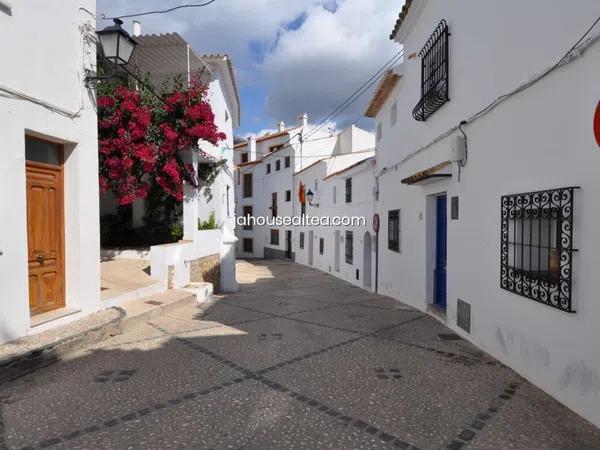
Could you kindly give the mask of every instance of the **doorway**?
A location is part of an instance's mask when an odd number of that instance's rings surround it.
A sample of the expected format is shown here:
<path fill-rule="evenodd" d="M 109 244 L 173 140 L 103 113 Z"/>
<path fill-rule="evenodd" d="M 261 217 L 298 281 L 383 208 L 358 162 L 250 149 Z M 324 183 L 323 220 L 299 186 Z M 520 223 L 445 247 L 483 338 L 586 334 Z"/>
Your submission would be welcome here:
<path fill-rule="evenodd" d="M 372 262 L 372 240 L 371 236 L 369 232 L 365 232 L 363 239 L 363 286 L 367 288 L 371 288 L 371 277 L 372 271 L 371 266 Z"/>
<path fill-rule="evenodd" d="M 290 230 L 286 230 L 286 247 L 285 254 L 287 259 L 292 259 L 292 231 Z"/>
<path fill-rule="evenodd" d="M 64 222 L 63 162 L 64 152 L 61 145 L 26 136 L 26 181 L 29 295 L 30 315 L 34 315 L 65 307 Z"/>
<path fill-rule="evenodd" d="M 309 231 L 308 240 L 308 261 L 309 265 L 313 265 L 314 245 L 314 233 L 313 231 Z"/>
<path fill-rule="evenodd" d="M 335 243 L 335 253 L 334 268 L 336 272 L 340 272 L 340 231 L 335 231 L 334 239 Z"/>
<path fill-rule="evenodd" d="M 434 295 L 434 303 L 438 308 L 446 310 L 447 280 L 446 272 L 447 254 L 447 197 L 445 194 L 437 196 L 436 201 L 436 211 L 435 215 L 436 219 L 435 252 Z"/>

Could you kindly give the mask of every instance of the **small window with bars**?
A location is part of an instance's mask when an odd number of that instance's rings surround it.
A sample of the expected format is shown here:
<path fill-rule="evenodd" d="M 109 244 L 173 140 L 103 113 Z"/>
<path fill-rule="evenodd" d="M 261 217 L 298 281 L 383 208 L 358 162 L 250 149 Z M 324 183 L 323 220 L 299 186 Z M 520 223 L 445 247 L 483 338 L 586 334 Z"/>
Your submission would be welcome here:
<path fill-rule="evenodd" d="M 277 160 L 275 164 L 275 170 L 278 171 L 281 169 L 281 160 Z"/>
<path fill-rule="evenodd" d="M 286 156 L 284 159 L 284 166 L 285 168 L 289 168 L 291 165 L 291 158 L 290 156 Z"/>
<path fill-rule="evenodd" d="M 243 217 L 244 215 L 246 221 L 242 228 L 245 230 L 252 230 L 253 228 L 253 224 L 251 219 L 253 215 L 253 207 L 251 206 L 244 206 L 243 209 Z"/>
<path fill-rule="evenodd" d="M 413 116 L 416 121 L 424 121 L 445 103 L 449 100 L 449 63 L 448 38 L 450 35 L 448 26 L 445 20 L 441 20 L 419 53 L 421 60 L 421 96 L 420 100 L 413 110 Z"/>
<path fill-rule="evenodd" d="M 388 212 L 388 249 L 396 252 L 400 252 L 400 210 L 393 210 Z"/>
<path fill-rule="evenodd" d="M 279 244 L 279 230 L 273 229 L 271 229 L 270 232 L 270 244 L 273 245 L 278 246 Z"/>
<path fill-rule="evenodd" d="M 266 174 L 270 174 L 271 172 L 271 165 L 269 162 L 266 166 Z"/>
<path fill-rule="evenodd" d="M 253 195 L 253 177 L 252 173 L 248 173 L 243 175 L 243 198 L 251 198 Z"/>
<path fill-rule="evenodd" d="M 300 249 L 304 249 L 305 238 L 305 234 L 304 232 L 300 232 L 299 237 L 299 247 Z"/>
<path fill-rule="evenodd" d="M 502 196 L 501 203 L 502 220 L 501 225 L 501 288 L 567 312 L 574 312 L 571 299 L 572 269 L 573 241 L 573 200 L 575 187 Z"/>
<path fill-rule="evenodd" d="M 248 153 L 242 153 L 241 156 L 241 162 L 243 163 L 247 163 L 248 161 Z"/>
<path fill-rule="evenodd" d="M 349 231 L 346 231 L 345 236 L 345 259 L 346 263 L 351 264 L 353 264 L 353 232 Z"/>
<path fill-rule="evenodd" d="M 351 203 L 352 201 L 352 178 L 347 178 L 345 181 L 345 202 L 347 203 Z"/>
<path fill-rule="evenodd" d="M 244 238 L 243 241 L 243 252 L 248 253 L 253 253 L 253 239 L 249 238 Z"/>
<path fill-rule="evenodd" d="M 322 255 L 324 254 L 324 238 L 320 238 L 319 241 L 319 254 Z"/>
<path fill-rule="evenodd" d="M 286 192 L 285 190 L 285 200 L 286 202 L 290 202 L 291 200 L 291 190 L 287 190 Z"/>

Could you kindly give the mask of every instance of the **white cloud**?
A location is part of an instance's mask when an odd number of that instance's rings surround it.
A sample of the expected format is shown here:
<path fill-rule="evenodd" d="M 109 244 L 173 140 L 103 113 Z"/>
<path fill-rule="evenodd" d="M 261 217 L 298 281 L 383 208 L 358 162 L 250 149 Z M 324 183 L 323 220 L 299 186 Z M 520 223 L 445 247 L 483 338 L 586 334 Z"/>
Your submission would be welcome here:
<path fill-rule="evenodd" d="M 269 94 L 266 114 L 288 120 L 301 112 L 307 112 L 312 119 L 319 119 L 334 109 L 353 92 L 399 50 L 398 45 L 387 39 L 400 7 L 397 0 L 344 0 L 334 12 L 320 6 L 313 6 L 308 11 L 306 20 L 300 29 L 287 32 L 281 36 L 275 48 L 265 59 L 263 68 L 269 87 Z M 343 125 L 360 117 L 370 93 L 366 93 L 338 119 Z"/>

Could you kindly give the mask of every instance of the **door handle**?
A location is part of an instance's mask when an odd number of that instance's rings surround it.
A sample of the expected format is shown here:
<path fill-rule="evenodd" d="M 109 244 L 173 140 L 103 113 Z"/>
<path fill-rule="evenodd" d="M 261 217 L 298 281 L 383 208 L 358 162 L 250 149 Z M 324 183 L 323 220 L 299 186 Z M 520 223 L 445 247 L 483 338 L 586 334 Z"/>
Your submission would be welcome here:
<path fill-rule="evenodd" d="M 45 258 L 44 253 L 40 252 L 41 253 L 36 254 L 36 258 L 37 262 L 41 265 L 43 265 Z"/>

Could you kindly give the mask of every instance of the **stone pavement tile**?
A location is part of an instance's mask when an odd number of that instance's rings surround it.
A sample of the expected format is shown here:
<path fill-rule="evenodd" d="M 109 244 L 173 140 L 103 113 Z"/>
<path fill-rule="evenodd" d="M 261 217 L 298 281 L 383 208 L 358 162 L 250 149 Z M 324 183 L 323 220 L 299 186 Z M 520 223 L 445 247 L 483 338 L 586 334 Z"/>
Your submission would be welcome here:
<path fill-rule="evenodd" d="M 301 357 L 329 346 L 337 344 L 357 337 L 354 334 L 323 327 L 306 324 L 279 318 L 273 318 L 234 326 L 238 333 L 233 335 L 198 338 L 197 343 L 228 360 L 253 370 L 261 370 L 297 358 Z"/>
<path fill-rule="evenodd" d="M 467 367 L 449 363 L 444 359 L 428 353 L 416 353 L 414 349 L 401 347 L 388 342 L 365 338 L 354 343 L 288 367 L 284 367 L 264 375 L 281 385 L 336 408 L 348 415 L 355 417 L 370 425 L 402 438 L 422 449 L 444 448 L 455 436 L 457 428 L 471 422 L 480 411 L 485 411 L 517 376 L 509 371 L 503 371 L 487 366 Z"/>
<path fill-rule="evenodd" d="M 253 320 L 271 317 L 270 315 L 256 311 L 250 311 L 248 310 L 242 311 L 238 308 L 219 301 L 209 307 L 206 311 L 202 312 L 198 309 L 194 311 L 178 308 L 178 309 L 168 313 L 167 316 L 187 320 L 193 322 L 202 321 L 215 322 L 223 324 L 227 324 L 244 320 Z"/>
<path fill-rule="evenodd" d="M 469 450 L 487 450 L 504 449 L 527 450 L 600 450 L 600 430 L 533 385 L 524 382 L 516 391 L 499 412 L 496 418 L 483 426 L 481 430 L 471 427 L 476 433 L 468 447 Z"/>
<path fill-rule="evenodd" d="M 158 338 L 110 348 L 89 351 L 74 355 L 69 359 L 24 377 L 12 383 L 0 386 L 0 396 L 7 440 L 10 446 L 29 445 L 35 442 L 71 431 L 91 426 L 95 423 L 113 419 L 137 410 L 147 408 L 158 403 L 164 403 L 197 389 L 239 377 L 239 372 L 173 339 Z"/>
<path fill-rule="evenodd" d="M 368 309 L 355 305 L 347 305 L 337 308 L 325 309 L 321 311 L 315 311 L 290 315 L 290 318 L 342 328 L 363 333 L 367 333 L 423 316 L 421 312 L 414 310 L 409 311 L 399 310 L 392 311 L 375 309 Z"/>
<path fill-rule="evenodd" d="M 255 449 L 259 450 L 292 448 L 299 449 L 368 449 L 391 448 L 385 442 L 371 434 L 346 425 L 312 406 L 294 399 L 285 393 L 278 392 L 254 381 L 248 381 L 218 391 L 158 413 L 135 419 L 120 426 L 84 435 L 70 444 L 69 448 L 97 448 L 116 449 L 127 448 L 172 449 L 187 447 L 216 449 L 233 448 Z"/>

